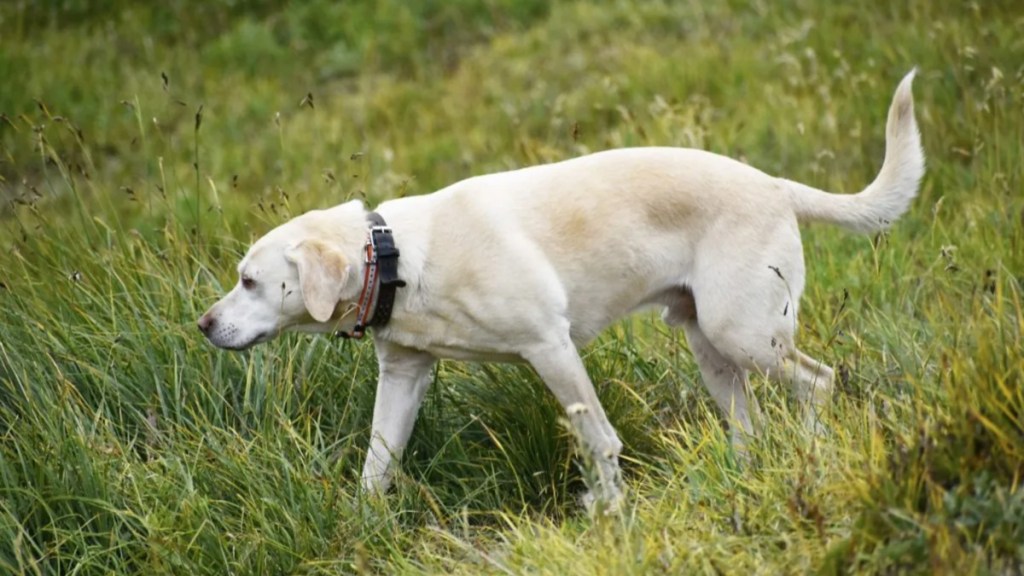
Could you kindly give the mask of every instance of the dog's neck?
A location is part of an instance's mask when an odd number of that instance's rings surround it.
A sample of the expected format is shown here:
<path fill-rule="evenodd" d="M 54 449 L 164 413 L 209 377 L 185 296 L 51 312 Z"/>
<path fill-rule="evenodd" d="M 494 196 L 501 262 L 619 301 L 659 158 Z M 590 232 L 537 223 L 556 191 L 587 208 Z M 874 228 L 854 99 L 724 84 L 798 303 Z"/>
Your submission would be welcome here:
<path fill-rule="evenodd" d="M 334 333 L 341 332 L 350 333 L 356 326 L 358 318 L 360 297 L 366 290 L 373 291 L 374 287 L 364 287 L 367 265 L 366 251 L 367 235 L 374 222 L 369 219 L 370 211 L 357 199 L 316 213 L 315 218 L 311 224 L 315 228 L 318 237 L 340 249 L 348 262 L 348 270 L 345 282 L 338 293 L 340 298 L 330 319 L 325 322 L 312 321 L 299 324 L 289 329 L 293 331 L 309 333 Z"/>
<path fill-rule="evenodd" d="M 367 238 L 364 247 L 364 274 L 357 307 L 355 326 L 349 331 L 339 330 L 334 335 L 341 337 L 359 339 L 363 337 L 367 328 L 386 326 L 391 316 L 397 290 L 405 286 L 405 282 L 398 277 L 398 260 L 400 252 L 395 245 L 393 234 L 383 217 L 378 212 L 369 212 L 367 216 L 368 225 Z"/>

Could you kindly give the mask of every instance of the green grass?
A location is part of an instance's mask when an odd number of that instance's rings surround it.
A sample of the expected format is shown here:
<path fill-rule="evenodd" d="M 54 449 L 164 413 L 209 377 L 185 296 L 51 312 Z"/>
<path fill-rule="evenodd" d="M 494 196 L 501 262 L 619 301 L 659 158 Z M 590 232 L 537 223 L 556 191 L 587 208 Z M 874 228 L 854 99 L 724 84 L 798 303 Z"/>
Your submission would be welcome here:
<path fill-rule="evenodd" d="M 0 395 L 0 573 L 496 573 L 590 574 L 871 572 L 1016 573 L 1024 570 L 1024 177 L 1024 9 L 1019 2 L 664 2 L 548 3 L 501 0 L 445 2 L 163 2 L 12 1 L 0 7 Z M 809 440 L 784 389 L 754 382 L 769 421 L 747 464 L 738 461 L 682 338 L 647 315 L 617 326 L 584 351 L 588 368 L 623 442 L 629 501 L 621 516 L 588 520 L 576 502 L 584 483 L 560 409 L 528 369 L 442 362 L 393 491 L 378 501 L 360 495 L 356 484 L 368 436 L 376 368 L 371 345 L 290 335 L 244 355 L 217 351 L 203 341 L 193 322 L 233 281 L 233 264 L 251 240 L 291 215 L 359 196 L 369 201 L 425 193 L 467 176 L 628 145 L 697 146 L 744 159 L 769 172 L 843 193 L 861 189 L 881 165 L 885 109 L 900 77 L 915 64 L 920 70 L 914 93 L 930 169 L 911 211 L 889 234 L 867 239 L 820 226 L 804 229 L 808 285 L 801 312 L 801 347 L 835 367 L 840 377 L 826 437 Z"/>

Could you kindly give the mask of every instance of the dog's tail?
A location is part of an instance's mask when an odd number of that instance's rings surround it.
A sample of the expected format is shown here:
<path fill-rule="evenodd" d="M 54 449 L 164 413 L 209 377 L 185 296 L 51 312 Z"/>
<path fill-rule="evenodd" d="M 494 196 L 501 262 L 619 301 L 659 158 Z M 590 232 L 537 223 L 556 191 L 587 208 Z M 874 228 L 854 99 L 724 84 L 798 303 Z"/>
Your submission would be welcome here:
<path fill-rule="evenodd" d="M 885 229 L 905 213 L 916 194 L 925 169 L 925 159 L 920 142 L 920 136 L 913 109 L 912 83 L 916 69 L 906 75 L 897 88 L 888 113 L 885 156 L 881 170 L 873 182 L 858 194 L 831 194 L 793 181 L 785 180 L 789 188 L 795 212 L 799 220 L 818 221 L 833 223 L 858 232 L 868 233 Z"/>

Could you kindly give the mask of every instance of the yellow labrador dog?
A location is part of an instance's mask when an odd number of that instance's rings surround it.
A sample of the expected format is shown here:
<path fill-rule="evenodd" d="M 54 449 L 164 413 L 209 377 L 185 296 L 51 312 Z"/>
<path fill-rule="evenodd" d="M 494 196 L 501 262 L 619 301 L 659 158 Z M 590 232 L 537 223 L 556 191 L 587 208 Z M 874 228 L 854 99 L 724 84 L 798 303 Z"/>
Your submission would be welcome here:
<path fill-rule="evenodd" d="M 866 234 L 886 228 L 908 210 L 924 172 L 924 157 L 913 109 L 911 71 L 898 86 L 888 114 L 884 163 L 875 180 L 859 194 L 837 195 L 766 174 L 744 163 L 700 150 L 650 147 L 606 151 L 566 161 L 467 179 L 430 195 L 386 201 L 371 214 L 358 200 L 301 215 L 269 232 L 254 244 L 238 266 L 239 283 L 199 319 L 199 329 L 217 347 L 240 350 L 268 340 L 287 329 L 311 332 L 360 331 L 377 316 L 391 316 L 372 329 L 380 369 L 369 446 L 362 477 L 364 488 L 376 492 L 388 488 L 393 461 L 405 447 L 437 359 L 529 362 L 567 411 L 597 467 L 598 479 L 589 496 L 613 505 L 620 497 L 618 458 L 622 444 L 604 412 L 579 355 L 579 348 L 617 319 L 641 309 L 656 307 L 669 325 L 683 328 L 709 393 L 733 423 L 733 443 L 741 444 L 757 419 L 757 404 L 744 393 L 750 371 L 791 384 L 813 427 L 832 393 L 833 371 L 794 346 L 798 306 L 806 277 L 798 222 L 819 220 Z M 377 261 L 391 258 L 390 273 Z M 379 244 L 398 248 L 378 254 Z"/>

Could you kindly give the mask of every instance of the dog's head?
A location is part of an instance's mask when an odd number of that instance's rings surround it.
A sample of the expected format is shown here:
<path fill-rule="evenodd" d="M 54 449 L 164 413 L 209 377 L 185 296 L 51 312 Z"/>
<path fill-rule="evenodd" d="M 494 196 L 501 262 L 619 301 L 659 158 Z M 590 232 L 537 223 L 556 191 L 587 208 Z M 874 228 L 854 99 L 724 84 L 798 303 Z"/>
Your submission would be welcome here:
<path fill-rule="evenodd" d="M 329 330 L 350 312 L 348 303 L 360 289 L 353 277 L 353 264 L 366 234 L 361 203 L 349 203 L 331 209 L 308 212 L 274 229 L 254 243 L 238 266 L 238 281 L 231 291 L 209 309 L 198 321 L 198 326 L 211 343 L 221 348 L 242 350 L 273 338 L 285 330 L 297 328 L 318 331 Z"/>

